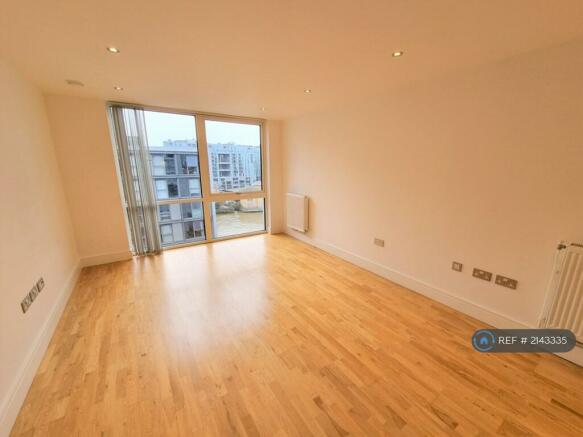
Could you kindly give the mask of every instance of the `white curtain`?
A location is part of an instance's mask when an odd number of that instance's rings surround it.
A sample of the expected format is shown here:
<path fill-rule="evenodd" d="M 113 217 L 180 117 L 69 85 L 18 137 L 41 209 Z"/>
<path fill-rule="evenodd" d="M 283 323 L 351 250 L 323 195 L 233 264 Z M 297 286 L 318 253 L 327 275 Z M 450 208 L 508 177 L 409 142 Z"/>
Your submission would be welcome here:
<path fill-rule="evenodd" d="M 157 207 L 151 175 L 150 161 L 143 110 L 118 106 L 111 106 L 111 117 L 126 206 L 127 216 L 133 244 L 132 249 L 135 255 L 155 254 L 161 252 L 161 242 L 157 216 Z"/>

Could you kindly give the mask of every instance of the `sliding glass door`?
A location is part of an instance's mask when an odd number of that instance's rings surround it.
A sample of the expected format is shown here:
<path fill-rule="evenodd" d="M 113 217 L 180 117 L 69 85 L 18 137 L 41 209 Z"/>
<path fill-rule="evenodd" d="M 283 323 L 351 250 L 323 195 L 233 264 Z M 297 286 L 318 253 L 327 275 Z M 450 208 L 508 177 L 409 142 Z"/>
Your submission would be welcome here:
<path fill-rule="evenodd" d="M 124 156 L 119 150 L 125 144 L 139 144 L 146 156 L 141 162 L 149 163 L 149 169 L 143 172 L 153 194 L 152 207 L 146 202 L 139 205 L 145 210 L 153 208 L 161 246 L 170 247 L 266 231 L 265 208 L 264 159 L 261 122 L 196 114 L 185 114 L 114 106 L 113 111 L 136 113 L 136 119 L 143 119 L 143 129 L 123 132 L 114 132 L 118 137 L 118 156 Z M 143 187 L 124 186 L 126 204 L 130 206 L 134 188 L 144 191 Z M 132 229 L 132 239 L 140 238 L 140 225 Z M 134 162 L 130 159 L 130 164 L 124 169 L 127 174 L 133 172 Z M 120 170 L 122 181 L 131 179 Z M 114 123 L 112 127 L 118 131 L 122 130 Z M 128 216 L 133 208 L 127 206 Z"/>

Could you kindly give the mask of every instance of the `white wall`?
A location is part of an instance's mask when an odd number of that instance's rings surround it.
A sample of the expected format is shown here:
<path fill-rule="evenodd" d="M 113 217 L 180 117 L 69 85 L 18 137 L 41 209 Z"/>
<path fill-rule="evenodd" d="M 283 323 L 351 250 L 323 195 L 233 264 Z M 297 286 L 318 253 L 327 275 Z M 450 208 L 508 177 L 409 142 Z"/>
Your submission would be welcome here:
<path fill-rule="evenodd" d="M 267 170 L 269 207 L 267 212 L 269 219 L 269 229 L 270 233 L 274 234 L 283 232 L 284 228 L 283 211 L 283 190 L 282 186 L 283 182 L 282 167 L 282 140 L 281 136 L 282 122 L 277 120 L 270 120 L 266 122 L 267 142 Z"/>
<path fill-rule="evenodd" d="M 105 100 L 57 95 L 47 95 L 45 99 L 49 119 L 73 222 L 78 250 L 84 265 L 90 265 L 130 258 L 127 232 L 115 166 L 115 160 L 106 113 L 106 104 Z M 281 170 L 281 122 L 269 121 L 266 126 L 268 159 L 267 165 L 269 190 L 269 224 L 273 233 L 282 232 Z"/>
<path fill-rule="evenodd" d="M 108 124 L 105 101 L 97 99 L 49 95 L 45 99 L 49 119 L 73 222 L 78 250 L 85 265 L 97 264 L 131 258 L 115 165 L 114 156 Z"/>
<path fill-rule="evenodd" d="M 562 239 L 583 242 L 583 43 L 579 42 L 534 53 L 434 81 L 419 83 L 397 92 L 350 106 L 308 115 L 286 121 L 283 130 L 284 152 L 284 190 L 307 194 L 311 197 L 310 229 L 307 240 L 395 279 L 427 295 L 451 294 L 454 300 L 469 302 L 528 325 L 537 323 L 551 271 L 556 244 Z M 520 285 L 515 292 L 471 277 L 473 266 L 517 279 Z M 449 269 L 453 259 L 465 263 L 462 275 Z M 373 237 L 386 239 L 385 249 L 372 245 Z"/>
<path fill-rule="evenodd" d="M 0 195 L 0 343 L 0 435 L 7 435 L 30 385 L 78 272 L 79 261 L 73 237 L 73 232 L 45 112 L 43 98 L 37 89 L 0 61 Z M 45 287 L 24 315 L 19 304 L 41 275 L 45 281 Z"/>

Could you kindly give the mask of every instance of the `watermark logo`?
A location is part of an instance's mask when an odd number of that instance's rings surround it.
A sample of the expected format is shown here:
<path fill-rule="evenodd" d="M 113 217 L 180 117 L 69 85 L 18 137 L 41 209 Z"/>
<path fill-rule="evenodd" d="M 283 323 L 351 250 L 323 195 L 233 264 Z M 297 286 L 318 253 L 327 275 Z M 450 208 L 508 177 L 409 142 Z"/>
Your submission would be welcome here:
<path fill-rule="evenodd" d="M 490 351 L 495 348 L 496 340 L 496 336 L 492 331 L 488 330 L 480 330 L 475 332 L 472 338 L 472 343 L 475 349 L 480 352 L 486 352 Z"/>
<path fill-rule="evenodd" d="M 563 329 L 482 329 L 475 332 L 472 337 L 472 344 L 475 350 L 482 353 L 488 352 L 495 353 L 556 353 L 567 352 L 573 349 L 576 344 L 576 335 L 571 331 Z"/>

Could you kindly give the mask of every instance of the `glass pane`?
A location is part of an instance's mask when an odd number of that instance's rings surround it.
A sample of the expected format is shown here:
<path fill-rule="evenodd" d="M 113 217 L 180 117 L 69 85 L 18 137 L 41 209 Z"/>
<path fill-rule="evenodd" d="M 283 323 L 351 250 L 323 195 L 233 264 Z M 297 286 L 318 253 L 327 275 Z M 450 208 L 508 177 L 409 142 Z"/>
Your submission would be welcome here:
<path fill-rule="evenodd" d="M 183 222 L 184 230 L 184 236 L 186 240 L 197 240 L 204 239 L 204 229 L 202 221 L 194 221 L 190 222 Z"/>
<path fill-rule="evenodd" d="M 164 179 L 157 179 L 159 180 L 155 180 L 156 194 L 157 199 L 168 199 L 168 188 L 167 181 Z"/>
<path fill-rule="evenodd" d="M 166 246 L 197 241 L 205 239 L 203 206 L 200 200 L 181 204 L 178 199 L 200 199 L 202 195 L 199 167 L 198 150 L 194 116 L 151 111 L 144 111 L 145 126 L 150 154 L 152 175 L 154 182 L 155 194 L 157 201 L 165 201 L 176 199 L 174 203 L 158 204 L 157 208 L 162 244 Z"/>
<path fill-rule="evenodd" d="M 201 198 L 198 152 L 194 116 L 150 111 L 144 111 L 146 133 L 150 152 L 152 172 L 156 189 L 156 195 L 159 200 L 163 200 L 180 197 L 184 198 Z M 160 184 L 159 181 L 166 181 Z"/>
<path fill-rule="evenodd" d="M 182 219 L 181 213 L 180 204 L 168 204 L 164 205 L 158 205 L 158 216 L 160 222 L 179 221 Z"/>
<path fill-rule="evenodd" d="M 198 164 L 198 160 L 197 155 L 193 154 L 180 154 L 179 157 L 179 170 L 180 174 L 189 175 L 199 175 Z"/>
<path fill-rule="evenodd" d="M 164 176 L 166 173 L 165 165 L 164 160 L 164 156 L 161 154 L 151 154 L 152 160 L 152 166 L 153 174 L 156 176 Z"/>
<path fill-rule="evenodd" d="M 160 231 L 163 245 L 170 245 L 205 240 L 203 207 L 202 202 L 193 202 L 191 203 L 177 203 L 162 205 L 158 205 L 158 213 L 160 224 Z"/>
<path fill-rule="evenodd" d="M 165 244 L 169 244 L 173 243 L 172 225 L 162 225 L 161 228 L 161 233 L 162 243 Z"/>
<path fill-rule="evenodd" d="M 192 203 L 185 203 L 181 205 L 182 209 L 182 217 L 185 219 L 194 219 L 203 220 L 203 213 L 202 204 L 198 202 L 194 202 Z"/>
<path fill-rule="evenodd" d="M 263 198 L 232 200 L 212 203 L 213 234 L 215 238 L 235 235 L 266 230 L 265 229 L 264 200 Z"/>
<path fill-rule="evenodd" d="M 253 192 L 262 190 L 261 157 L 261 138 L 259 125 L 207 120 L 205 125 L 208 150 L 212 193 L 229 192 Z"/>
<path fill-rule="evenodd" d="M 156 192 L 156 196 L 158 200 L 165 200 L 170 198 L 174 198 L 178 197 L 178 187 L 176 178 L 168 179 L 165 178 L 161 179 L 155 179 Z"/>

